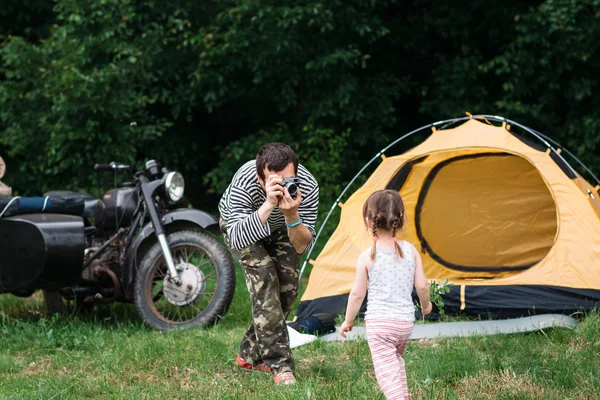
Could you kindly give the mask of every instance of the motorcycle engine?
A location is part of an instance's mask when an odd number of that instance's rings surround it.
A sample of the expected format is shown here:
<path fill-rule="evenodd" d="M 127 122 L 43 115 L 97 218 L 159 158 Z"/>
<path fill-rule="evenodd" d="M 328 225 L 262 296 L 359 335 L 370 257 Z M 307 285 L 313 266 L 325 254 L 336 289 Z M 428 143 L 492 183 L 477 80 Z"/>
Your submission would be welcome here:
<path fill-rule="evenodd" d="M 100 268 L 106 268 L 111 270 L 119 276 L 123 272 L 121 271 L 122 259 L 122 244 L 121 240 L 117 240 L 112 244 L 105 248 L 101 255 L 98 257 L 82 271 L 82 277 L 84 280 L 96 282 L 100 279 L 97 271 Z M 93 238 L 90 247 L 86 249 L 86 262 L 92 254 L 93 254 L 105 243 L 106 239 Z"/>

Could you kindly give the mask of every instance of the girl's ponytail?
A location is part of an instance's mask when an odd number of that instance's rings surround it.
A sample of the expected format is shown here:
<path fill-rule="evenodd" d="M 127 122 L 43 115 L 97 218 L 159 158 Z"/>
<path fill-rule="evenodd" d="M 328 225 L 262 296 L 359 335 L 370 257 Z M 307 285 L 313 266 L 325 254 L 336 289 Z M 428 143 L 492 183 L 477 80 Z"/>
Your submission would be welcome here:
<path fill-rule="evenodd" d="M 404 253 L 400 245 L 394 236 L 394 242 L 396 253 L 396 254 L 399 258 L 403 258 L 404 257 Z"/>
<path fill-rule="evenodd" d="M 392 231 L 393 239 L 397 257 L 402 258 L 404 257 L 404 253 L 396 237 L 396 235 L 398 227 L 398 221 L 394 221 L 392 224 Z"/>
<path fill-rule="evenodd" d="M 371 248 L 370 259 L 374 261 L 376 258 L 376 245 L 377 241 L 375 237 L 373 243 L 373 244 Z"/>
<path fill-rule="evenodd" d="M 371 221 L 372 225 L 372 230 L 373 244 L 371 250 L 370 256 L 371 260 L 375 260 L 376 258 L 376 245 L 378 237 L 377 234 L 377 228 L 379 221 L 379 215 L 374 215 Z"/>

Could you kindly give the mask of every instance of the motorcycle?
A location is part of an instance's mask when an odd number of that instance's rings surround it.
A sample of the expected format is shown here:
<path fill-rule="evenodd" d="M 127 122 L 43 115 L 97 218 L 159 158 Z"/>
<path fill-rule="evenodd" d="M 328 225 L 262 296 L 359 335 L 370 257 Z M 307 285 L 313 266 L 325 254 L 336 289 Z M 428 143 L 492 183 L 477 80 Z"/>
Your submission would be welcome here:
<path fill-rule="evenodd" d="M 185 182 L 181 173 L 162 168 L 156 160 L 149 160 L 143 170 L 133 173 L 133 180 L 107 192 L 99 200 L 87 194 L 65 191 L 55 191 L 38 198 L 0 198 L 0 293 L 10 293 L 23 297 L 31 296 L 36 290 L 43 290 L 48 309 L 55 309 L 66 302 L 84 305 L 106 304 L 116 302 L 134 303 L 138 313 L 147 325 L 158 330 L 214 325 L 227 312 L 233 297 L 235 286 L 235 271 L 233 261 L 227 248 L 210 233 L 218 234 L 218 221 L 213 215 L 197 209 L 177 207 L 184 194 Z M 130 166 L 114 162 L 108 164 L 95 164 L 95 170 L 117 173 L 132 173 Z"/>

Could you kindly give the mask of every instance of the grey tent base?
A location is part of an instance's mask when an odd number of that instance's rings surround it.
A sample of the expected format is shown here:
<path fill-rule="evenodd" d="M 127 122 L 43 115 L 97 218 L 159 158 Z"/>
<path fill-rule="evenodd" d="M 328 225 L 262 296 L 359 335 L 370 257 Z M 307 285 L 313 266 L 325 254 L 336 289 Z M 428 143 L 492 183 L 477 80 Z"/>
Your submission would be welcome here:
<path fill-rule="evenodd" d="M 449 322 L 443 322 L 423 324 L 415 324 L 410 340 L 443 338 L 452 337 L 464 337 L 485 335 L 518 333 L 535 331 L 553 327 L 572 328 L 577 326 L 578 322 L 571 317 L 559 314 L 546 314 L 512 319 L 481 321 Z M 364 326 L 356 326 L 352 331 L 347 333 L 347 339 L 344 339 L 339 333 L 339 327 L 335 327 L 337 331 L 320 337 L 319 340 L 326 341 L 335 341 L 354 340 L 358 338 L 366 338 L 366 330 Z"/>

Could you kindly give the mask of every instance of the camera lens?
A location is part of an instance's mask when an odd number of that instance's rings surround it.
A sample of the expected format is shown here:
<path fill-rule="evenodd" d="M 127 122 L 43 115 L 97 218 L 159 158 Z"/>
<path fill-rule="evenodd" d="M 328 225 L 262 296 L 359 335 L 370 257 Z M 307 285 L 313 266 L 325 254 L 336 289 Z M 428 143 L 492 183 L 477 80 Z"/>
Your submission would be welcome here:
<path fill-rule="evenodd" d="M 288 183 L 286 186 L 289 193 L 291 197 L 295 197 L 296 195 L 297 189 L 297 185 L 293 183 Z"/>

